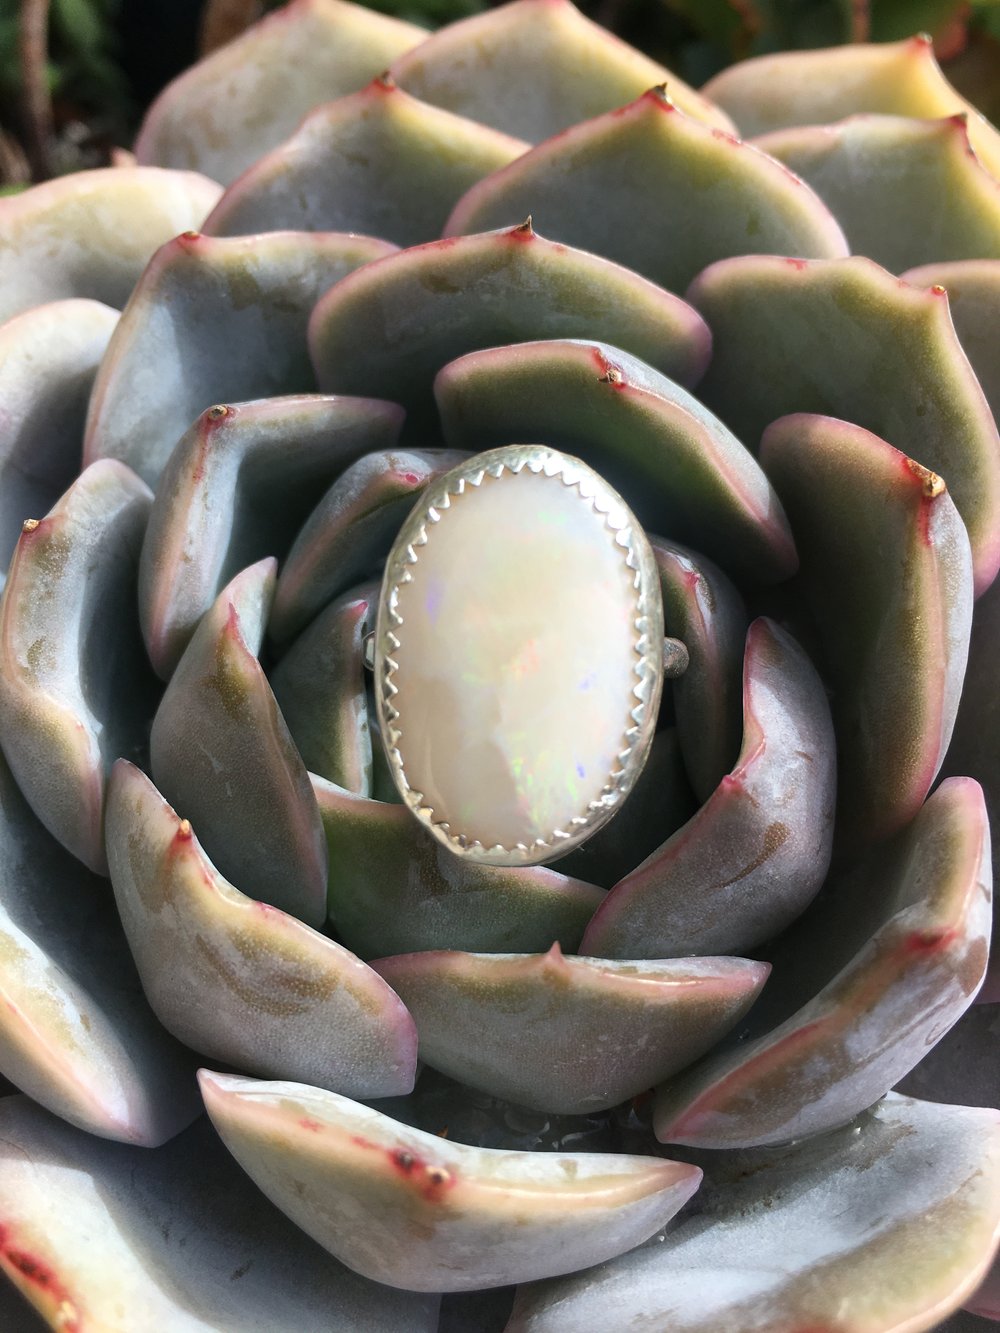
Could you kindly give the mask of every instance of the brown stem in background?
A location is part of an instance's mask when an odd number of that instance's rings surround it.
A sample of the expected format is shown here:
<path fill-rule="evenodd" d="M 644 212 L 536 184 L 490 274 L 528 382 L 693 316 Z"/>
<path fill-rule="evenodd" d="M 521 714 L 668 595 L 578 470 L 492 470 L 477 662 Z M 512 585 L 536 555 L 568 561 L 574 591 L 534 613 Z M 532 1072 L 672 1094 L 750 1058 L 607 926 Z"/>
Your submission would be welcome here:
<path fill-rule="evenodd" d="M 47 81 L 47 47 L 49 0 L 21 0 L 19 44 L 19 54 L 22 85 L 22 106 L 25 123 L 25 146 L 34 179 L 38 181 L 48 179 L 51 174 L 51 150 L 53 126 L 52 104 Z"/>
<path fill-rule="evenodd" d="M 0 129 L 0 185 L 5 187 L 24 186 L 30 183 L 31 175 L 29 164 L 21 146 L 15 138 Z"/>
<path fill-rule="evenodd" d="M 848 41 L 852 43 L 866 43 L 870 40 L 871 32 L 871 23 L 870 0 L 851 0 L 850 8 Z"/>
<path fill-rule="evenodd" d="M 202 12 L 199 35 L 199 55 L 204 56 L 237 37 L 250 26 L 262 17 L 264 10 L 263 0 L 206 0 Z"/>

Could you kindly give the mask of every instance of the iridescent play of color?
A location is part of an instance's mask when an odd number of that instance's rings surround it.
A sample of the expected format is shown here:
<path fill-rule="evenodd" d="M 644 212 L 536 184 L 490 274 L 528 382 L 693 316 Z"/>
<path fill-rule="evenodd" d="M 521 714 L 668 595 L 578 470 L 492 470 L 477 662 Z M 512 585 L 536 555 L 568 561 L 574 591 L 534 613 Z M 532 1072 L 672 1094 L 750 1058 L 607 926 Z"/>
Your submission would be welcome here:
<path fill-rule="evenodd" d="M 636 526 L 620 498 L 583 464 L 548 450 L 516 448 L 493 451 L 451 472 L 421 504 L 400 536 L 398 561 L 389 560 L 384 596 L 396 641 L 388 663 L 394 741 L 406 786 L 458 844 L 521 852 L 521 860 L 548 860 L 604 822 L 645 757 L 646 737 L 636 735 L 634 711 L 643 697 L 649 646 L 642 617 L 651 581 L 631 548 Z M 404 554 L 411 545 L 417 560 L 409 562 Z"/>

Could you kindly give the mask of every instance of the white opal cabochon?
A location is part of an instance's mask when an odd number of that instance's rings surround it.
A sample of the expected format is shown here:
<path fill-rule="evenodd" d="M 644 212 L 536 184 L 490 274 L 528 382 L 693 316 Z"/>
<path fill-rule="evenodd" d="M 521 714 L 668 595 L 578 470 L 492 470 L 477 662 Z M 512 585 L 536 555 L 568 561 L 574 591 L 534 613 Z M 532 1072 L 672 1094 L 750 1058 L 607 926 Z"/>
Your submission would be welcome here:
<path fill-rule="evenodd" d="M 586 838 L 615 813 L 646 759 L 662 683 L 662 608 L 652 555 L 641 529 L 616 492 L 580 461 L 539 446 L 512 446 L 483 453 L 448 474 L 425 494 L 401 532 L 386 567 L 376 638 L 376 697 L 391 767 L 405 802 L 452 851 L 501 864 L 531 864 L 555 858 Z"/>

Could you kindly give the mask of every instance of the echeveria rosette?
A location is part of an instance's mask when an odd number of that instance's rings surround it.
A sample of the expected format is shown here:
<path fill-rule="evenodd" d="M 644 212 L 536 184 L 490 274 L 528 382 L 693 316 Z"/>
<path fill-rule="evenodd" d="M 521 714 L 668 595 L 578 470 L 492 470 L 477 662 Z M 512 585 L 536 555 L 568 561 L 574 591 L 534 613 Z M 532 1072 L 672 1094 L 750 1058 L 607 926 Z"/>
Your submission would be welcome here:
<path fill-rule="evenodd" d="M 1000 1314 L 990 1268 L 1000 1224 L 996 977 L 987 977 L 992 875 L 988 816 L 1000 798 L 993 668 L 1000 645 L 1000 454 L 995 340 L 1000 312 L 1000 139 L 945 83 L 925 41 L 773 57 L 732 69 L 700 96 L 557 0 L 521 0 L 433 35 L 335 0 L 295 0 L 167 90 L 139 135 L 137 165 L 57 181 L 0 204 L 0 543 L 13 554 L 0 608 L 0 1072 L 25 1093 L 0 1100 L 0 1266 L 55 1330 L 469 1329 L 578 1333 L 615 1328 L 912 1330 Z M 395 798 L 373 719 L 364 660 L 383 557 L 415 499 L 467 454 L 514 442 L 546 443 L 583 458 L 619 488 L 650 534 L 669 631 L 688 645 L 690 669 L 670 687 L 646 769 L 616 820 L 559 863 L 521 869 L 461 862 L 437 845 Z"/>

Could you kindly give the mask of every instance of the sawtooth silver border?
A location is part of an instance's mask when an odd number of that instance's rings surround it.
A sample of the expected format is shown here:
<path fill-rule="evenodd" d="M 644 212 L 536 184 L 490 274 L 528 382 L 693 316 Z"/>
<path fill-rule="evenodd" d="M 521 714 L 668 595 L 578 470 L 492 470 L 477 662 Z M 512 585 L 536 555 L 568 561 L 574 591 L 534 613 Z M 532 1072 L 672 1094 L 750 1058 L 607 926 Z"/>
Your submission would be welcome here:
<path fill-rule="evenodd" d="M 645 533 L 618 493 L 584 462 L 544 445 L 510 445 L 475 455 L 429 486 L 399 532 L 385 566 L 375 632 L 374 688 L 379 725 L 390 771 L 404 803 L 439 842 L 459 857 L 485 864 L 512 866 L 539 865 L 562 856 L 585 841 L 618 811 L 644 767 L 652 743 L 663 682 L 663 612 L 658 571 Z M 413 569 L 438 524 L 455 501 L 482 484 L 485 477 L 499 478 L 505 471 L 516 474 L 526 469 L 579 489 L 580 498 L 600 517 L 622 551 L 622 560 L 634 576 L 635 680 L 620 752 L 599 796 L 572 818 L 565 829 L 553 829 L 548 837 L 529 844 L 487 847 L 451 827 L 444 812 L 434 811 L 408 781 L 399 744 L 404 731 L 394 701 L 403 620 L 398 611 L 399 588 L 413 579 Z"/>

